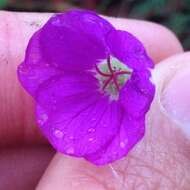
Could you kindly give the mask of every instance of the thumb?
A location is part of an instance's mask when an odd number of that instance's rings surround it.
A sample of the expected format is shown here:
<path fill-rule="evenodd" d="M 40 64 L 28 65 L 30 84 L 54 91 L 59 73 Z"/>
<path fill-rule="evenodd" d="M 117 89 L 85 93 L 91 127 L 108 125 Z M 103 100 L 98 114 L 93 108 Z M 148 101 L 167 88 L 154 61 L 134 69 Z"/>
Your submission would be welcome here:
<path fill-rule="evenodd" d="M 160 71 L 159 72 L 155 72 L 155 79 L 159 85 L 157 87 L 157 92 L 158 96 L 157 98 L 160 105 L 160 109 L 161 109 L 163 114 L 169 119 L 173 121 L 174 125 L 178 128 L 182 130 L 183 134 L 188 138 L 190 138 L 190 124 L 189 126 L 190 120 L 190 90 L 189 86 L 190 80 L 190 53 L 185 53 L 178 56 L 176 56 L 169 59 L 165 61 L 168 64 L 158 65 L 156 69 Z"/>
<path fill-rule="evenodd" d="M 83 190 L 94 190 L 129 189 L 167 189 L 165 190 L 176 189 L 181 190 L 188 189 L 190 185 L 190 176 L 189 147 L 190 145 L 189 140 L 190 136 L 188 123 L 190 118 L 190 91 L 187 85 L 190 81 L 190 53 L 185 53 L 180 55 L 169 58 L 161 63 L 157 65 L 153 73 L 153 79 L 156 85 L 156 95 L 151 108 L 148 114 L 146 122 L 146 128 L 147 128 L 145 137 L 130 153 L 127 157 L 112 164 L 113 168 L 117 171 L 117 178 L 113 177 L 116 175 L 111 170 L 109 166 L 99 167 L 94 166 L 82 159 L 77 159 L 64 156 L 60 154 L 56 155 L 39 183 L 37 190 L 47 190 L 54 189 L 59 190 L 63 189 L 68 190 L 76 189 Z M 121 189 L 121 180 L 124 185 Z"/>

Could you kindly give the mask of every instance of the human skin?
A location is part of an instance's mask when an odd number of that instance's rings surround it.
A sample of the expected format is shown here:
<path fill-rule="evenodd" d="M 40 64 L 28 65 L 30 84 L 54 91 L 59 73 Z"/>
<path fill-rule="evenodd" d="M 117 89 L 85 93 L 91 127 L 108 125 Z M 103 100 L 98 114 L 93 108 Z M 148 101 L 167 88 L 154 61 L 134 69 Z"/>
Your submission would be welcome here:
<path fill-rule="evenodd" d="M 125 19 L 106 18 L 117 28 L 128 31 L 136 36 L 142 41 L 150 56 L 156 64 L 153 74 L 153 82 L 155 83 L 157 90 L 154 100 L 146 118 L 146 134 L 142 141 L 131 151 L 127 157 L 112 164 L 113 168 L 118 172 L 119 180 L 111 171 L 110 166 L 97 167 L 82 159 L 65 156 L 59 153 L 55 154 L 46 141 L 40 134 L 35 122 L 34 103 L 31 97 L 23 90 L 18 81 L 16 73 L 16 69 L 23 59 L 26 46 L 31 35 L 45 23 L 52 14 L 22 13 L 2 12 L 0 14 L 0 98 L 1 102 L 0 107 L 0 148 L 0 190 L 25 189 L 50 190 L 54 189 L 59 190 L 70 190 L 74 189 L 81 190 L 118 190 L 122 189 L 133 190 L 152 190 L 159 189 L 168 190 L 172 189 L 181 190 L 188 190 L 190 185 L 189 138 L 190 138 L 187 123 L 190 116 L 190 107 L 188 111 L 190 91 L 187 87 L 188 83 L 188 75 L 190 78 L 190 53 L 183 53 L 181 45 L 174 35 L 167 29 L 159 25 L 147 22 Z M 51 163 L 47 166 L 51 159 Z M 46 172 L 42 175 L 46 168 Z M 121 183 L 125 185 L 121 187 Z"/>

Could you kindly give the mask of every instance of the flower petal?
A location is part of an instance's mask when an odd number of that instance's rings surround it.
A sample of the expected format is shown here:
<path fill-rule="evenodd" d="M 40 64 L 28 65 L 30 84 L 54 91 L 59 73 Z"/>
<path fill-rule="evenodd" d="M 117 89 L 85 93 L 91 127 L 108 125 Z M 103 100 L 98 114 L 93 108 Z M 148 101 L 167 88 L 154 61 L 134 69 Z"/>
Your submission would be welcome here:
<path fill-rule="evenodd" d="M 100 93 L 98 93 L 98 82 L 96 78 L 89 72 L 79 72 L 81 73 L 69 72 L 71 73 L 66 73 L 61 75 L 57 75 L 46 82 L 43 83 L 38 90 L 37 98 L 36 99 L 39 104 L 44 108 L 49 111 L 53 111 L 62 110 L 64 104 L 64 107 L 68 105 L 68 106 L 73 105 L 75 105 L 74 99 L 75 99 L 79 102 L 86 101 L 87 96 L 94 96 L 98 94 L 99 94 L 100 97 Z M 69 109 L 69 107 L 66 108 Z"/>
<path fill-rule="evenodd" d="M 34 34 L 32 38 L 30 39 L 29 44 L 27 48 L 24 62 L 20 65 L 19 64 L 18 71 L 17 69 L 19 79 L 24 87 L 31 95 L 35 97 L 37 89 L 42 83 L 50 78 L 55 75 L 61 73 L 61 71 L 59 71 L 53 67 L 52 67 L 43 59 L 41 55 L 41 51 L 39 47 L 39 35 L 40 31 L 38 31 L 38 32 Z"/>
<path fill-rule="evenodd" d="M 153 63 L 149 57 L 147 55 L 142 43 L 134 36 L 131 34 L 125 31 L 115 30 L 113 30 L 108 34 L 107 39 L 107 43 L 110 49 L 112 55 L 128 66 L 134 70 L 143 70 L 149 67 L 151 68 L 153 67 Z"/>
<path fill-rule="evenodd" d="M 45 25 L 42 29 L 40 41 L 43 56 L 47 61 L 49 63 L 57 67 L 64 69 L 64 71 L 69 70 L 81 70 L 92 69 L 93 65 L 98 61 L 107 57 L 107 49 L 105 41 L 105 37 L 109 31 L 115 29 L 108 22 L 94 13 L 89 11 L 74 10 L 53 16 Z"/>
<path fill-rule="evenodd" d="M 50 142 L 58 151 L 75 156 L 82 156 L 93 153 L 109 143 L 117 133 L 121 115 L 121 111 L 118 106 L 117 102 L 109 102 L 108 96 L 104 96 L 98 92 L 95 86 L 96 85 L 92 78 L 84 73 L 79 75 L 69 75 L 63 76 L 58 80 L 51 82 L 39 92 L 38 99 L 37 118 L 41 129 Z"/>
<path fill-rule="evenodd" d="M 134 71 L 131 78 L 127 82 L 121 91 L 119 100 L 123 106 L 125 110 L 129 116 L 134 118 L 135 119 L 144 116 L 149 109 L 151 103 L 154 96 L 155 91 L 155 87 L 154 86 L 149 79 L 150 73 L 149 71 L 138 72 Z"/>
<path fill-rule="evenodd" d="M 124 116 L 119 130 L 117 134 L 113 140 L 107 147 L 107 148 L 101 150 L 93 154 L 84 157 L 88 160 L 93 163 L 97 165 L 102 165 L 107 164 L 120 159 L 128 154 L 129 151 L 141 140 L 144 135 L 145 127 L 144 117 L 140 118 L 137 120 L 132 119 L 126 115 L 124 113 Z"/>
<path fill-rule="evenodd" d="M 56 150 L 66 154 L 78 157 L 83 157 L 97 165 L 101 165 L 109 163 L 119 159 L 126 155 L 133 147 L 144 135 L 145 121 L 145 115 L 149 108 L 154 95 L 155 89 L 150 80 L 151 74 L 150 69 L 154 67 L 151 59 L 147 56 L 146 52 L 141 42 L 128 32 L 117 30 L 105 20 L 94 13 L 89 11 L 76 10 L 54 15 L 38 32 L 34 34 L 29 43 L 24 62 L 18 67 L 18 75 L 22 84 L 29 93 L 35 98 L 37 105 L 37 121 L 43 133 Z M 132 69 L 132 73 L 130 77 L 120 90 L 119 95 L 119 99 L 115 100 L 110 98 L 108 93 L 103 92 L 101 88 L 100 82 L 95 72 L 95 64 L 103 62 L 109 56 L 116 58 Z"/>

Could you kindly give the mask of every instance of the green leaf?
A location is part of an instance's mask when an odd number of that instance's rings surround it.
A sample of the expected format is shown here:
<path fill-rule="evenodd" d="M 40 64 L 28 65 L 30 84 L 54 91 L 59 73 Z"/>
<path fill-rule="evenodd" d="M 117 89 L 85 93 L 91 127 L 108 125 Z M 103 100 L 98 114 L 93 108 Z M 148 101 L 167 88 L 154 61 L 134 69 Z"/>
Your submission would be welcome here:
<path fill-rule="evenodd" d="M 185 0 L 184 3 L 185 8 L 189 10 L 190 10 L 190 0 Z"/>
<path fill-rule="evenodd" d="M 167 24 L 170 29 L 171 29 L 178 35 L 182 34 L 184 31 L 188 31 L 189 24 L 188 24 L 190 21 L 190 14 L 177 13 L 173 13 L 175 14 L 172 14 L 166 23 L 166 26 Z"/>
<path fill-rule="evenodd" d="M 98 4 L 97 10 L 102 11 L 106 11 L 106 10 L 113 1 L 114 0 L 102 0 L 99 5 Z"/>
<path fill-rule="evenodd" d="M 130 16 L 141 17 L 145 18 L 145 17 L 151 13 L 157 14 L 161 14 L 162 12 L 165 8 L 168 2 L 168 0 L 146 0 L 142 1 L 143 2 L 137 4 L 133 7 L 131 11 Z"/>
<path fill-rule="evenodd" d="M 6 6 L 7 4 L 7 0 L 0 0 L 0 8 L 2 8 Z"/>

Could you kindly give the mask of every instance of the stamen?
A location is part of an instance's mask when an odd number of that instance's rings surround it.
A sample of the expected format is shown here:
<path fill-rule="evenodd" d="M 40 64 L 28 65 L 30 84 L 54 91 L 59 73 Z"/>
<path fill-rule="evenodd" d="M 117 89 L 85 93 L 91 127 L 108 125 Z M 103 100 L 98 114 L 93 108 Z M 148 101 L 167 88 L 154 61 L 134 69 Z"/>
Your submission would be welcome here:
<path fill-rule="evenodd" d="M 113 74 L 113 80 L 117 90 L 118 90 L 119 93 L 120 88 L 118 83 L 117 80 L 116 76 Z"/>
<path fill-rule="evenodd" d="M 110 83 L 113 78 L 113 76 L 112 76 L 107 80 L 106 81 L 103 86 L 102 89 L 102 90 L 106 90 L 105 89 L 109 83 Z"/>
<path fill-rule="evenodd" d="M 108 85 L 109 85 L 112 80 L 113 80 L 113 84 L 114 84 L 117 91 L 119 92 L 120 88 L 120 86 L 118 82 L 118 78 L 117 78 L 118 76 L 123 74 L 128 75 L 133 74 L 131 73 L 133 72 L 124 70 L 122 71 L 123 70 L 118 70 L 118 71 L 112 68 L 111 62 L 111 58 L 112 57 L 108 56 L 107 61 L 107 65 L 110 73 L 105 73 L 100 70 L 96 64 L 95 66 L 97 73 L 99 73 L 101 76 L 108 77 L 108 79 L 104 81 L 104 83 L 102 89 L 103 90 L 105 90 Z"/>
<path fill-rule="evenodd" d="M 113 73 L 114 72 L 112 68 L 111 63 L 110 57 L 109 55 L 107 59 L 108 67 L 111 73 Z"/>
<path fill-rule="evenodd" d="M 113 75 L 111 74 L 105 73 L 100 70 L 96 64 L 95 65 L 96 71 L 101 75 L 107 77 L 111 77 Z"/>
<path fill-rule="evenodd" d="M 115 72 L 115 76 L 116 75 L 128 74 L 129 75 L 133 73 L 129 71 L 117 71 L 119 72 Z"/>

